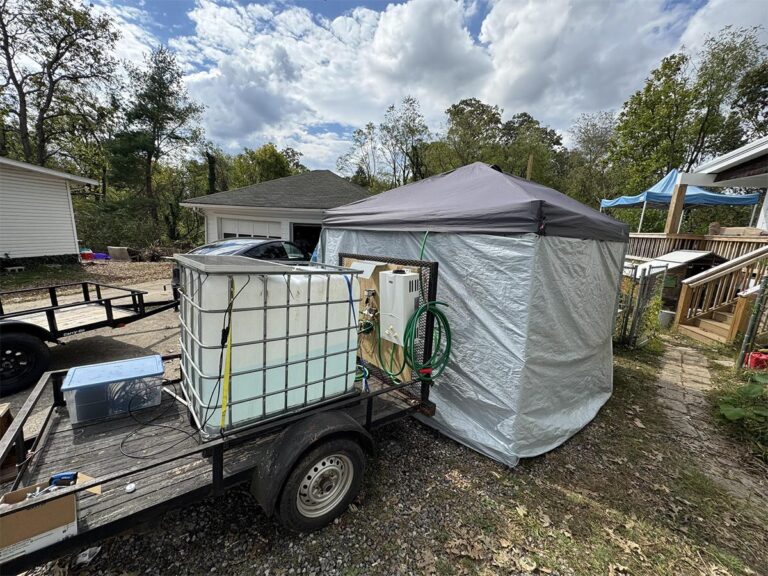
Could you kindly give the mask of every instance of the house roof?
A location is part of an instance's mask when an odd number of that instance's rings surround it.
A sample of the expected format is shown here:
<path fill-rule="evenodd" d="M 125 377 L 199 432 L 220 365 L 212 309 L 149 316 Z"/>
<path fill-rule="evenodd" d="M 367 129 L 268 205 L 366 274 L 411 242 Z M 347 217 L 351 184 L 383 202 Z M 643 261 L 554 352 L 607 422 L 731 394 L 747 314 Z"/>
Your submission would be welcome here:
<path fill-rule="evenodd" d="M 43 167 L 3 157 L 0 157 L 0 165 L 4 165 L 25 170 L 63 179 L 68 181 L 91 185 L 100 185 L 97 180 L 74 175 L 64 172 Z"/>
<path fill-rule="evenodd" d="M 766 136 L 751 142 L 739 148 L 704 163 L 696 167 L 692 172 L 709 174 L 718 173 L 758 157 L 768 154 L 768 136 Z"/>
<path fill-rule="evenodd" d="M 328 170 L 315 170 L 235 189 L 189 199 L 181 205 L 198 207 L 217 206 L 228 206 L 297 209 L 315 209 L 324 210 L 355 202 L 370 196 L 368 190 L 341 177 Z"/>

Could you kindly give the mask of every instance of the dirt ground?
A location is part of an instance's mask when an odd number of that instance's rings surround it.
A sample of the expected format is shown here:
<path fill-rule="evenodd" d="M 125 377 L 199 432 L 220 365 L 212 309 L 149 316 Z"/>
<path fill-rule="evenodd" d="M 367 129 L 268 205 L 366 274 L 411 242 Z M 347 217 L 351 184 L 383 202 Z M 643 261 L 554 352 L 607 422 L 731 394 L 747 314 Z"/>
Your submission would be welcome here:
<path fill-rule="evenodd" d="M 305 537 L 286 533 L 260 511 L 245 487 L 168 514 L 101 543 L 98 555 L 86 566 L 76 567 L 74 554 L 35 568 L 31 574 L 256 574 L 273 575 L 314 574 L 365 575 L 421 574 L 698 575 L 716 576 L 768 574 L 768 508 L 762 498 L 767 479 L 750 454 L 725 437 L 710 409 L 697 411 L 694 426 L 704 426 L 719 442 L 692 441 L 678 415 L 667 409 L 669 362 L 679 362 L 685 352 L 668 352 L 674 343 L 655 342 L 642 351 L 616 351 L 614 395 L 591 424 L 564 445 L 543 456 L 522 461 L 518 467 L 510 470 L 440 435 L 411 419 L 395 423 L 376 433 L 379 453 L 370 460 L 362 494 L 336 524 Z M 178 350 L 177 316 L 170 311 L 117 330 L 102 330 L 69 338 L 66 345 L 53 348 L 54 368 Z M 711 459 L 729 463 L 758 490 L 741 481 L 738 491 L 712 477 Z M 16 407 L 26 396 L 22 393 L 11 399 Z M 700 355 L 690 362 L 707 364 L 707 358 Z M 683 367 L 679 381 L 687 382 Z"/>

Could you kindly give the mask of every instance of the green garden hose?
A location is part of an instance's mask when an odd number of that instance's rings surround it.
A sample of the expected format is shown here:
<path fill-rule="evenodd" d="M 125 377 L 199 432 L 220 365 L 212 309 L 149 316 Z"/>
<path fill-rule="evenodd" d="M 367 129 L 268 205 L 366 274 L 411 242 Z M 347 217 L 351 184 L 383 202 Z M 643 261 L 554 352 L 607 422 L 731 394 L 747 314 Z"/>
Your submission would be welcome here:
<path fill-rule="evenodd" d="M 381 337 L 377 330 L 376 336 L 378 341 L 378 359 L 383 370 L 394 380 L 401 375 L 407 365 L 417 376 L 421 381 L 432 381 L 443 373 L 450 357 L 452 345 L 452 336 L 449 322 L 440 306 L 449 307 L 446 303 L 438 301 L 430 301 L 420 305 L 408 321 L 403 337 L 404 358 L 399 366 L 395 366 L 395 346 L 391 347 L 388 363 L 382 358 Z M 425 362 L 421 362 L 417 359 L 416 338 L 421 317 L 430 312 L 435 320 L 433 331 L 433 353 Z M 430 232 L 426 231 L 421 243 L 419 260 L 423 259 L 425 250 L 426 240 Z M 422 299 L 426 301 L 421 281 L 420 288 Z"/>

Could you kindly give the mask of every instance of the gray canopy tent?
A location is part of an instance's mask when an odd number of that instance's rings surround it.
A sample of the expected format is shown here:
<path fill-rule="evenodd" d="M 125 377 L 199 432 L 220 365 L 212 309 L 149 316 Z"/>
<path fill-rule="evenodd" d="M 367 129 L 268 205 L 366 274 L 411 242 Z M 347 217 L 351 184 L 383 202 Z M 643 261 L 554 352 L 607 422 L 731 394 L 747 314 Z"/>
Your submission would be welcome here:
<path fill-rule="evenodd" d="M 438 414 L 426 421 L 455 439 L 508 465 L 515 465 L 520 457 L 539 455 L 559 445 L 591 420 L 612 392 L 612 335 L 616 300 L 628 235 L 627 226 L 554 190 L 510 175 L 483 163 L 476 163 L 325 212 L 319 255 L 325 263 L 336 263 L 340 252 L 416 259 L 427 231 L 424 259 L 439 261 L 438 299 L 450 305 L 446 312 L 453 330 L 453 352 L 448 367 L 433 389 Z"/>

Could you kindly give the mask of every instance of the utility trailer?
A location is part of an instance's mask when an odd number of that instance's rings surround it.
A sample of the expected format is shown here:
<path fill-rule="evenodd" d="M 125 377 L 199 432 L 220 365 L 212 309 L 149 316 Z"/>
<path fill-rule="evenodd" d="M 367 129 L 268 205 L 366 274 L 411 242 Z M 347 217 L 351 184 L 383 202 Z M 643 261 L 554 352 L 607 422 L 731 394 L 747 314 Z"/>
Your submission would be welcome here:
<path fill-rule="evenodd" d="M 290 407 L 287 411 L 230 429 L 222 427 L 218 435 L 205 434 L 184 385 L 184 363 L 179 361 L 178 376 L 166 369 L 160 406 L 74 426 L 68 417 L 62 385 L 69 371 L 45 373 L 0 442 L 0 465 L 14 451 L 19 471 L 10 489 L 44 483 L 62 471 L 78 471 L 89 478 L 83 483 L 61 488 L 4 508 L 0 505 L 0 525 L 13 525 L 13 515 L 30 511 L 59 499 L 75 497 L 74 533 L 39 548 L 18 549 L 0 561 L 0 573 L 14 573 L 116 534 L 165 511 L 208 497 L 220 495 L 227 487 L 249 482 L 252 495 L 268 516 L 274 516 L 287 529 L 300 532 L 317 530 L 343 513 L 361 488 L 366 458 L 375 448 L 371 430 L 416 412 L 432 417 L 437 407 L 430 401 L 431 379 L 416 372 L 408 381 L 399 381 L 373 364 L 367 364 L 364 381 L 356 381 L 353 389 L 335 397 Z M 376 258 L 388 262 L 419 267 L 426 289 L 421 298 L 433 300 L 436 293 L 437 263 Z M 53 397 L 41 429 L 32 442 L 25 441 L 24 425 L 43 396 Z M 420 317 L 422 339 L 417 353 L 427 363 L 432 356 L 434 317 L 430 312 Z M 166 366 L 184 357 L 183 337 L 182 353 L 163 357 Z M 259 309 L 265 312 L 273 307 L 265 303 Z M 182 292 L 182 299 L 195 300 Z"/>
<path fill-rule="evenodd" d="M 145 302 L 146 291 L 91 282 L 57 284 L 46 287 L 0 292 L 0 396 L 12 393 L 35 384 L 49 365 L 50 355 L 46 342 L 60 343 L 61 338 L 105 327 L 117 328 L 178 306 L 177 294 L 174 286 L 172 300 L 156 302 Z M 47 306 L 9 310 L 9 300 L 17 295 L 37 293 L 46 293 L 49 301 Z M 62 289 L 70 289 L 79 287 L 75 295 L 61 293 Z"/>
<path fill-rule="evenodd" d="M 67 371 L 45 372 L 0 442 L 0 463 L 13 452 L 21 464 L 11 489 L 47 481 L 54 474 L 67 470 L 79 471 L 95 479 L 88 482 L 61 489 L 0 511 L 0 518 L 73 494 L 77 497 L 77 533 L 71 537 L 0 564 L 1 574 L 12 574 L 119 533 L 158 514 L 222 492 L 233 485 L 250 481 L 252 494 L 269 516 L 277 515 L 281 523 L 294 530 L 312 530 L 323 526 L 342 513 L 360 490 L 366 455 L 374 450 L 371 430 L 416 412 L 433 415 L 435 407 L 429 400 L 429 388 L 416 381 L 395 384 L 372 366 L 367 391 L 360 390 L 354 396 L 329 401 L 266 420 L 206 442 L 199 442 L 189 422 L 189 411 L 173 388 L 180 379 L 165 379 L 162 405 L 131 414 L 73 427 L 68 418 L 61 388 Z M 44 395 L 54 398 L 41 430 L 28 450 L 23 427 Z M 152 420 L 162 435 L 139 423 Z M 98 485 L 101 495 L 86 491 Z M 167 363 L 180 355 L 164 356 Z"/>

